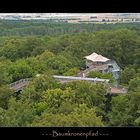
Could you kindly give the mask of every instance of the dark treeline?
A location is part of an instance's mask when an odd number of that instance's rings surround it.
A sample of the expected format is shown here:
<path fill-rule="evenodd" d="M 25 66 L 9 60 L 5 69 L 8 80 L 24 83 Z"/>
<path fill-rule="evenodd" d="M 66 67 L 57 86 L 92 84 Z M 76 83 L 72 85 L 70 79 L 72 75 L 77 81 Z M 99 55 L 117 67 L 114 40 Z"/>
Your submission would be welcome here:
<path fill-rule="evenodd" d="M 71 127 L 80 126 L 140 126 L 140 69 L 140 43 L 139 24 L 121 24 L 111 25 L 103 24 L 104 25 L 85 24 L 49 23 L 40 21 L 5 21 L 3 20 L 0 27 L 5 35 L 0 32 L 1 36 L 0 37 L 0 126 L 62 126 L 73 126 Z M 87 82 L 74 82 L 62 84 L 52 78 L 52 74 L 65 75 L 70 75 L 75 76 L 80 70 L 85 68 L 85 63 L 84 56 L 91 54 L 91 53 L 96 52 L 116 61 L 122 70 L 121 72 L 120 85 L 128 88 L 128 93 L 123 96 L 114 96 L 111 101 L 106 97 L 107 87 L 102 84 L 98 84 L 94 85 Z M 14 92 L 9 88 L 9 84 L 23 78 L 33 78 L 29 85 L 20 92 L 20 94 L 13 94 Z M 93 73 L 88 76 L 97 75 L 101 78 L 107 78 L 112 79 L 112 75 L 104 75 L 97 73 Z M 35 76 L 39 73 L 41 76 L 37 77 Z M 27 30 L 26 34 L 21 34 Z"/>
<path fill-rule="evenodd" d="M 126 28 L 134 30 L 139 33 L 140 31 L 139 23 L 126 23 L 106 24 L 98 24 L 90 23 L 86 24 L 82 23 L 78 24 L 61 22 L 56 22 L 52 20 L 0 20 L 0 36 L 9 36 L 18 35 L 22 36 L 31 35 L 45 35 L 45 34 L 53 36 L 56 35 L 60 35 L 72 33 L 84 32 L 93 32 L 105 29 L 108 30 L 113 29 Z"/>

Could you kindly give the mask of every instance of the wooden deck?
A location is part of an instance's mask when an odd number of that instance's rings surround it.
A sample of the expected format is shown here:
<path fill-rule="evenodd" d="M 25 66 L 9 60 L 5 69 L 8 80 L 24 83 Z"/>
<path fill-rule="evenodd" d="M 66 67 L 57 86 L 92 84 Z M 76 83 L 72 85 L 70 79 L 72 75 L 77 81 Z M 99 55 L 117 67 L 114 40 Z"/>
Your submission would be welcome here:
<path fill-rule="evenodd" d="M 27 86 L 30 80 L 31 79 L 26 78 L 28 79 L 22 79 L 10 84 L 10 88 L 14 90 L 16 92 L 20 91 L 21 90 L 26 86 Z"/>
<path fill-rule="evenodd" d="M 119 94 L 123 94 L 127 93 L 127 90 L 125 88 L 115 87 L 109 86 L 109 82 L 108 84 L 109 80 L 108 79 L 92 78 L 81 77 L 65 76 L 53 75 L 54 78 L 59 80 L 61 84 L 69 82 L 78 81 L 88 81 L 94 83 L 98 82 L 107 83 L 109 87 L 108 90 L 108 94 L 113 94 L 111 95 L 115 94 L 115 95 Z M 13 83 L 10 84 L 10 88 L 14 90 L 16 92 L 20 91 L 21 90 L 28 85 L 31 79 L 27 78 L 28 79 L 22 79 Z"/>
<path fill-rule="evenodd" d="M 93 78 L 81 77 L 68 76 L 54 75 L 53 76 L 54 78 L 62 81 L 62 80 L 67 81 L 73 81 L 74 80 L 79 81 L 77 80 L 84 81 L 97 82 L 107 82 L 108 84 L 109 80 L 110 79 L 102 79 L 95 77 L 97 78 Z"/>
<path fill-rule="evenodd" d="M 122 95 L 127 93 L 127 89 L 126 88 L 114 87 L 110 87 L 110 90 L 109 88 L 108 93 L 113 95 L 122 94 Z"/>

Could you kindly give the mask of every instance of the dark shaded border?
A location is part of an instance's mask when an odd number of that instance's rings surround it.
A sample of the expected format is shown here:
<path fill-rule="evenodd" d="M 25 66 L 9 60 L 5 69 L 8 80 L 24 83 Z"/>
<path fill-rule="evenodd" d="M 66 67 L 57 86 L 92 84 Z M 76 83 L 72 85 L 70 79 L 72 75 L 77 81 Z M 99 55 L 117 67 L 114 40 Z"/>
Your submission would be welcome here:
<path fill-rule="evenodd" d="M 62 139 L 71 138 L 85 138 L 83 139 L 89 138 L 93 138 L 91 139 L 98 138 L 102 138 L 102 137 L 106 138 L 115 137 L 113 138 L 131 137 L 135 138 L 135 137 L 139 138 L 140 127 L 102 127 L 64 127 L 65 128 L 59 127 L 42 127 L 22 128 L 24 127 L 14 128 L 10 127 L 8 128 L 0 128 L 1 136 L 5 138 L 10 136 L 10 138 L 20 138 L 18 137 L 26 138 L 26 139 L 30 137 L 31 138 L 35 138 L 48 139 L 53 138 L 57 139 L 58 138 Z"/>
<path fill-rule="evenodd" d="M 3 13 L 70 13 L 82 13 L 80 12 L 87 13 L 105 13 L 103 12 L 111 13 L 118 12 L 116 13 L 127 12 L 140 12 L 139 4 L 138 0 L 68 0 L 63 1 L 61 0 L 50 0 L 44 1 L 46 0 L 39 1 L 33 0 L 35 1 L 3 1 L 1 5 L 0 6 L 0 12 Z"/>

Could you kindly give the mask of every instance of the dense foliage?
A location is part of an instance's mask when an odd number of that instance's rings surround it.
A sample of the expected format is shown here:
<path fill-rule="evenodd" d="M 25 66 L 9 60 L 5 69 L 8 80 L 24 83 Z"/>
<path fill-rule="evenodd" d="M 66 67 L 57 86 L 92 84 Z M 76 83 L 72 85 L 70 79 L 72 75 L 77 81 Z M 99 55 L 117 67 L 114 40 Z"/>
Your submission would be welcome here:
<path fill-rule="evenodd" d="M 113 25 L 99 24 L 79 24 L 57 23 L 53 23 L 50 21 L 9 21 L 1 20 L 0 23 L 0 98 L 0 126 L 70 126 L 139 126 L 140 124 L 140 54 L 140 32 L 139 23 L 131 24 L 117 24 Z M 89 82 L 75 81 L 63 84 L 52 77 L 52 75 L 59 75 L 76 76 L 79 71 L 85 68 L 85 63 L 84 56 L 91 54 L 91 53 L 96 52 L 116 61 L 121 68 L 120 84 L 128 88 L 128 93 L 123 96 L 112 96 L 114 97 L 107 96 L 107 87 L 103 84 L 93 84 Z M 18 93 L 14 93 L 14 91 L 9 88 L 9 84 L 16 81 L 25 78 L 32 78 L 32 80 L 23 90 Z M 102 74 L 98 72 L 92 72 L 87 76 L 92 77 L 106 78 L 115 81 L 110 73 L 106 74 Z"/>

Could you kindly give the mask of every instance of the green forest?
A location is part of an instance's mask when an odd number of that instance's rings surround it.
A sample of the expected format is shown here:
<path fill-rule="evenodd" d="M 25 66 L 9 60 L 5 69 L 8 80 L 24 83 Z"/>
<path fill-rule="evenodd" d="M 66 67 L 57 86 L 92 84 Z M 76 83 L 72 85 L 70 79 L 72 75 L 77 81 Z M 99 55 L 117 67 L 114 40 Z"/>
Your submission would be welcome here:
<path fill-rule="evenodd" d="M 99 24 L 89 23 L 74 24 L 70 23 L 56 22 L 45 20 L 0 20 L 0 127 L 71 127 L 102 127 L 117 126 L 115 127 L 126 126 L 140 126 L 140 24 L 136 23 Z M 84 81 L 75 81 L 62 84 L 57 80 L 52 77 L 52 75 L 56 75 L 75 76 L 80 70 L 85 69 L 85 61 L 84 57 L 94 52 L 98 53 L 108 58 L 115 60 L 121 69 L 121 74 L 119 84 L 129 89 L 125 95 L 116 95 L 112 96 L 108 95 L 106 85 L 100 83 L 94 84 Z M 16 92 L 10 88 L 9 84 L 25 78 L 30 78 L 32 79 L 27 86 L 20 91 Z M 113 81 L 112 74 L 89 73 L 89 77 L 97 76 L 100 78 L 106 78 Z"/>

